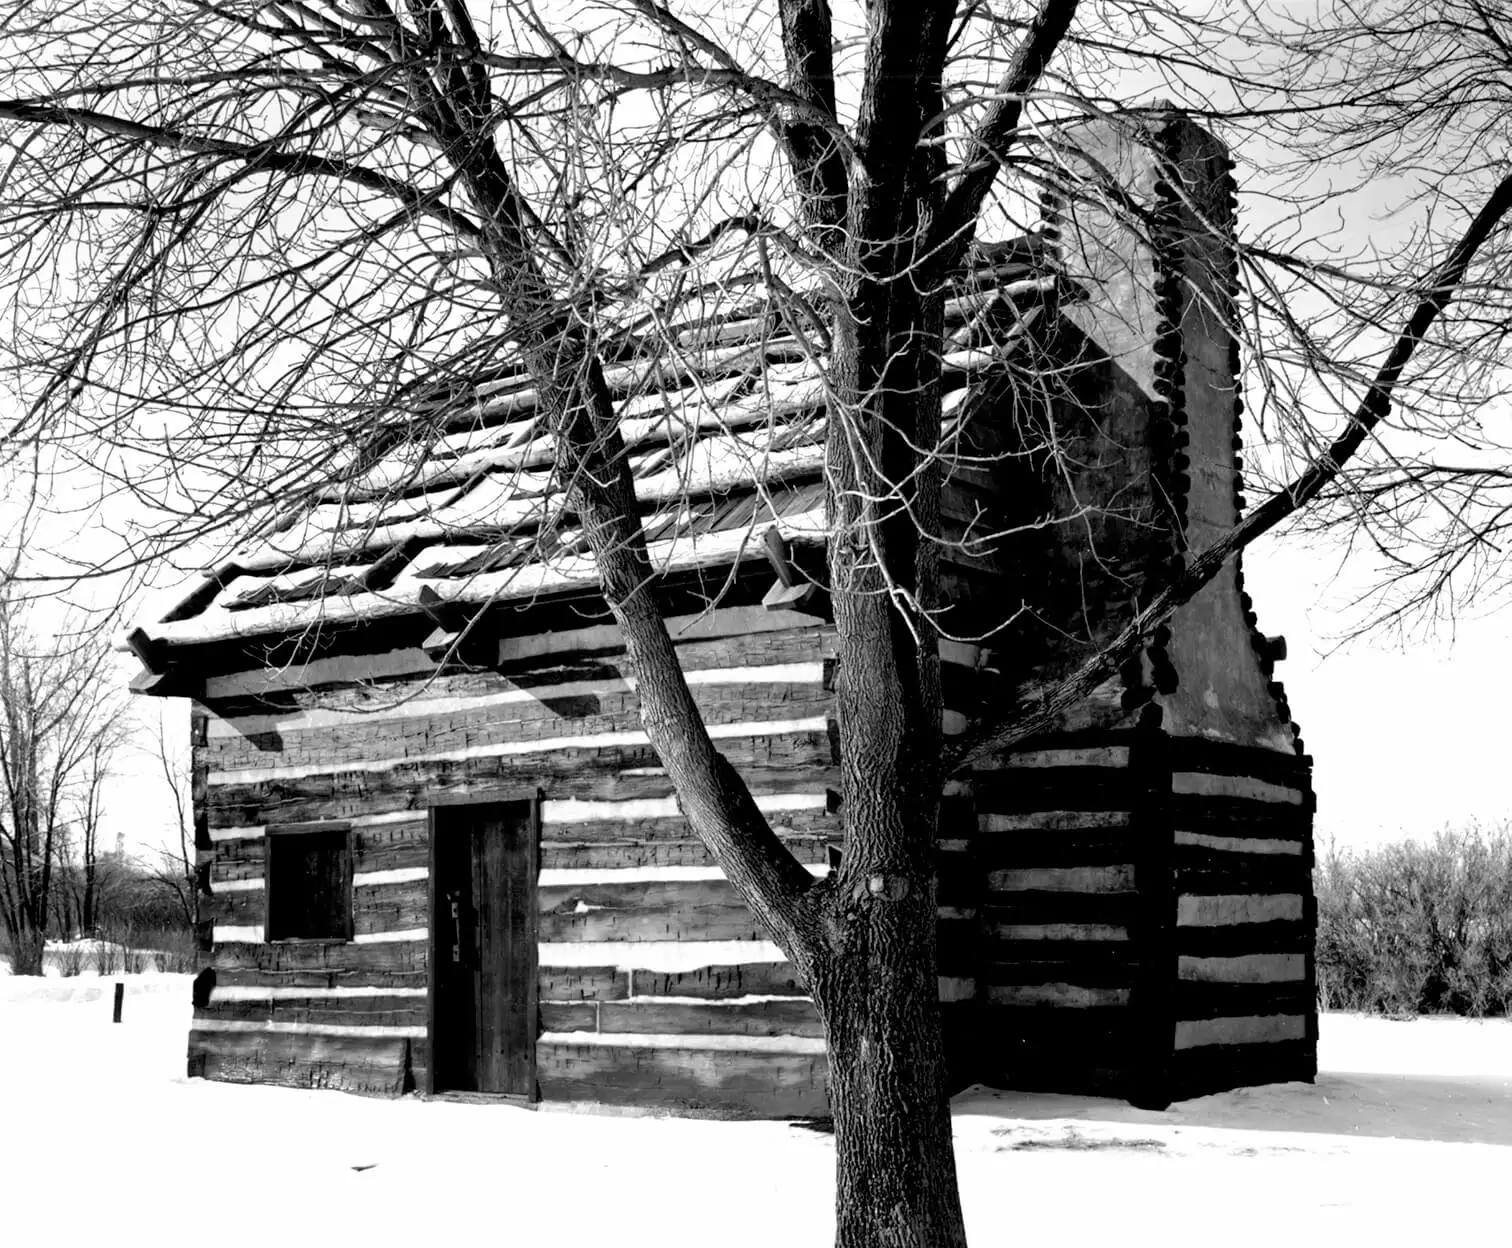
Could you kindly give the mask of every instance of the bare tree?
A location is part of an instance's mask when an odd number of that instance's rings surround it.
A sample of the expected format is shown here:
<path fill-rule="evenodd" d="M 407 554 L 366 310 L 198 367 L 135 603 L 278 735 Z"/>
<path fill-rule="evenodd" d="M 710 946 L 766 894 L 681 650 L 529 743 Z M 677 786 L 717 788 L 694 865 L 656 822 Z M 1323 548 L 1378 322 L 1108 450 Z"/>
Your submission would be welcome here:
<path fill-rule="evenodd" d="M 22 409 L 11 441 L 76 455 L 153 516 L 120 551 L 125 564 L 182 550 L 268 511 L 362 484 L 380 451 L 407 443 L 421 462 L 442 426 L 508 361 L 528 374 L 552 444 L 566 509 L 538 517 L 543 542 L 569 532 L 589 550 L 636 676 L 641 717 L 692 828 L 804 977 L 826 1026 L 836 1130 L 840 1245 L 962 1243 L 937 1009 L 933 844 L 943 779 L 977 756 L 1027 738 L 1106 680 L 1241 547 L 1317 496 L 1382 418 L 1409 358 L 1508 209 L 1503 188 L 1416 293 L 1405 332 L 1378 371 L 1363 370 L 1345 425 L 1300 476 L 1179 573 L 1068 679 L 1025 692 L 948 750 L 942 737 L 939 659 L 944 298 L 980 227 L 1023 233 L 1045 182 L 1127 215 L 1117 187 L 1069 169 L 1054 140 L 1060 124 L 1110 108 L 1091 66 L 1143 55 L 1169 78 L 1216 68 L 1223 30 L 1163 9 L 1113 4 L 1079 19 L 1075 0 L 1046 0 L 1011 18 L 987 6 L 878 0 L 846 26 L 825 0 L 780 0 L 747 21 L 680 13 L 650 0 L 574 7 L 552 19 L 528 3 L 161 3 L 125 8 L 92 3 L 16 4 L 1 31 L 11 66 L 0 79 L 0 115 L 15 153 L 5 181 L 0 250 L 14 277 L 6 338 Z M 817 882 L 785 848 L 704 729 L 650 588 L 652 564 L 605 363 L 624 369 L 615 351 L 702 306 L 718 322 L 755 283 L 780 305 L 798 340 L 825 362 L 828 582 L 839 639 L 838 701 L 847 850 L 837 874 Z M 685 369 L 686 340 L 667 332 L 659 364 Z M 393 521 L 380 496 L 370 512 L 375 530 Z"/>
<path fill-rule="evenodd" d="M 163 709 L 160 704 L 156 723 L 151 730 L 151 741 L 147 751 L 168 792 L 173 820 L 172 840 L 156 848 L 157 862 L 151 869 L 151 876 L 172 894 L 178 905 L 187 928 L 194 930 L 200 919 L 200 903 L 192 811 L 190 807 L 190 768 L 188 759 L 171 743 Z"/>
<path fill-rule="evenodd" d="M 69 817 L 59 828 L 55 847 L 59 887 L 55 889 L 54 911 L 60 920 L 57 929 L 61 935 L 76 927 L 86 933 L 99 926 L 103 882 L 99 836 L 105 809 L 106 786 L 125 736 L 125 709 L 115 705 L 109 712 L 110 722 L 90 741 L 72 788 Z"/>
<path fill-rule="evenodd" d="M 112 677 L 108 651 L 96 636 L 62 631 L 43 641 L 28 627 L 27 608 L 11 601 L 0 586 L 0 823 L 0 911 L 13 951 L 13 971 L 23 974 L 41 974 L 44 943 L 56 904 L 65 846 L 75 835 L 83 852 L 82 922 L 93 914 L 97 880 L 96 844 L 104 783 L 121 737 L 125 703 Z"/>

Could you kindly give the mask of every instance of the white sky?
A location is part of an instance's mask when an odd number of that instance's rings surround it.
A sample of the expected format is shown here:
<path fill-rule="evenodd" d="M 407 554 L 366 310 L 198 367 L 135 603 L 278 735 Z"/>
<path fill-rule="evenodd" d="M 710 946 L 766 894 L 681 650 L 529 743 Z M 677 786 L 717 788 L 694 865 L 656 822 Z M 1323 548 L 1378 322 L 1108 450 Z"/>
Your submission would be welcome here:
<path fill-rule="evenodd" d="M 1326 583 L 1333 566 L 1319 555 L 1282 540 L 1265 539 L 1245 556 L 1245 576 L 1263 632 L 1287 637 L 1290 657 L 1276 669 L 1315 765 L 1314 781 L 1318 797 L 1316 828 L 1320 846 L 1331 836 L 1342 846 L 1367 847 L 1409 836 L 1429 836 L 1440 829 L 1512 819 L 1512 787 L 1503 712 L 1512 702 L 1512 620 L 1504 615 L 1461 620 L 1454 635 L 1402 645 L 1378 635 L 1338 648 L 1353 619 L 1348 582 Z"/>

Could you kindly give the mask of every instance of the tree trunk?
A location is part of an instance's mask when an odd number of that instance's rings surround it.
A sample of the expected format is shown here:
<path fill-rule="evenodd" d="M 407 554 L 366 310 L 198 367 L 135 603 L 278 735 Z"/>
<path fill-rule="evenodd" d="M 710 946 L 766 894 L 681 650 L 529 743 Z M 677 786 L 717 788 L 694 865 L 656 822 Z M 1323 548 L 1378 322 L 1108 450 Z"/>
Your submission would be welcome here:
<path fill-rule="evenodd" d="M 84 934 L 91 932 L 97 924 L 97 897 L 96 866 L 92 850 L 85 848 L 84 877 L 85 883 L 81 911 L 81 927 Z"/>
<path fill-rule="evenodd" d="M 860 910 L 845 899 L 846 948 L 815 969 L 811 988 L 826 1029 L 837 1162 L 837 1247 L 842 1248 L 960 1248 L 965 1239 L 954 1160 L 945 1066 L 937 1001 L 935 896 L 932 883 L 896 899 L 870 894 Z"/>
<path fill-rule="evenodd" d="M 11 970 L 14 975 L 42 975 L 46 934 L 23 918 L 18 931 L 12 938 Z"/>

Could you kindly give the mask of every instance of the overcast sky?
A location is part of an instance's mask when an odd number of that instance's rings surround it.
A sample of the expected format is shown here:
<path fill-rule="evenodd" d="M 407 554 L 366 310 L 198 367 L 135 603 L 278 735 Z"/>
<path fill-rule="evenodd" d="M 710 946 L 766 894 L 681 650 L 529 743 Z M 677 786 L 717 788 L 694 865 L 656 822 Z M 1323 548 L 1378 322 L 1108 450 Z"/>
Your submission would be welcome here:
<path fill-rule="evenodd" d="M 1512 618 L 1507 612 L 1460 619 L 1453 633 L 1402 643 L 1379 634 L 1337 648 L 1357 616 L 1347 605 L 1358 582 L 1327 583 L 1334 566 L 1319 554 L 1280 540 L 1266 539 L 1245 556 L 1246 580 L 1263 632 L 1287 637 L 1290 657 L 1276 669 L 1315 765 L 1314 782 L 1318 797 L 1316 828 L 1320 843 L 1332 836 L 1342 845 L 1364 847 L 1479 821 L 1485 826 L 1512 818 L 1512 760 L 1508 756 L 1505 708 L 1512 705 Z"/>

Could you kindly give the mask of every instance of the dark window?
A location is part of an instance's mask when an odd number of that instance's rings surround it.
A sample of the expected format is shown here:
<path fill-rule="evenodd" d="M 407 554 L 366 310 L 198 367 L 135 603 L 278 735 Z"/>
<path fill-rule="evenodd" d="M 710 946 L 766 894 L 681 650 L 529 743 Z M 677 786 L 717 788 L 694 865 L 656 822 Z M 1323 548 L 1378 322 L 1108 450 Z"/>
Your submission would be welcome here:
<path fill-rule="evenodd" d="M 304 939 L 346 940 L 351 938 L 351 917 L 352 869 L 348 830 L 344 824 L 311 830 L 268 832 L 266 846 L 267 937 L 270 941 Z"/>

